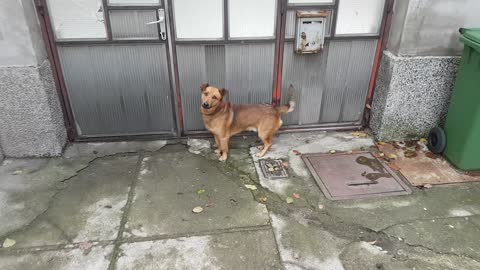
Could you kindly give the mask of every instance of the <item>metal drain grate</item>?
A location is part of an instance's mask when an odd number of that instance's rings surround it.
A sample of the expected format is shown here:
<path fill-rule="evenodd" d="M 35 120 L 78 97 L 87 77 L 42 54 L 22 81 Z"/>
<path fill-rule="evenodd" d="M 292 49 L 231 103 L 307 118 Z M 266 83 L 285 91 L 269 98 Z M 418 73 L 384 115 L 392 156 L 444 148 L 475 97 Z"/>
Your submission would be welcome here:
<path fill-rule="evenodd" d="M 261 169 L 265 178 L 283 178 L 288 177 L 288 173 L 283 165 L 283 161 L 281 160 L 267 159 L 261 159 L 260 161 L 259 159 Z"/>
<path fill-rule="evenodd" d="M 332 200 L 339 200 L 365 198 L 379 196 L 386 196 L 410 194 L 411 192 L 410 188 L 387 166 L 368 152 L 350 154 L 346 153 L 332 154 L 311 154 L 301 156 L 326 197 Z"/>

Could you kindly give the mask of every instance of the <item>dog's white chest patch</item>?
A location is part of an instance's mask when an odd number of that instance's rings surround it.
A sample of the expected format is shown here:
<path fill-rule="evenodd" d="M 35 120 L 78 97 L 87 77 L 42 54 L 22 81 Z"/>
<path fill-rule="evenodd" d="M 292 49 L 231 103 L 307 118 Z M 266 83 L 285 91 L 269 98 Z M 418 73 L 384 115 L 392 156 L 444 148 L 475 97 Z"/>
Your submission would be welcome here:
<path fill-rule="evenodd" d="M 257 132 L 257 128 L 253 127 L 248 127 L 246 130 L 248 131 Z"/>

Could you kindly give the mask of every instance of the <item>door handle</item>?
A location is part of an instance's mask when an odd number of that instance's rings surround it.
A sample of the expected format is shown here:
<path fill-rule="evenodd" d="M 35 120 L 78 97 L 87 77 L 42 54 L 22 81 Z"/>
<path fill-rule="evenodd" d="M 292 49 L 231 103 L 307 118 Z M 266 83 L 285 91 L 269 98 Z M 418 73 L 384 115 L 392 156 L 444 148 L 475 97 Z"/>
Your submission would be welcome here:
<path fill-rule="evenodd" d="M 164 9 L 158 9 L 158 16 L 159 20 L 146 23 L 146 25 L 159 24 L 160 28 L 160 36 L 161 40 L 166 40 L 166 34 L 165 17 L 165 13 Z"/>

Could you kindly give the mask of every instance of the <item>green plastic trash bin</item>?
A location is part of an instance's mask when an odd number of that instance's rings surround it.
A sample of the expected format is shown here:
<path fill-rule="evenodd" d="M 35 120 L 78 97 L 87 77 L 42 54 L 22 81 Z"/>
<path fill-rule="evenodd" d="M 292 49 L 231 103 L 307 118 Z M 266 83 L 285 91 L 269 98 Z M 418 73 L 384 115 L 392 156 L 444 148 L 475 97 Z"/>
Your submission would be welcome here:
<path fill-rule="evenodd" d="M 443 135 L 437 130 L 432 130 L 428 140 L 437 140 L 437 144 L 441 140 L 446 138 L 443 154 L 453 165 L 459 169 L 469 171 L 476 170 L 480 170 L 480 29 L 460 29 L 461 35 L 460 40 L 464 45 L 464 51 L 462 57 L 450 103 Z"/>

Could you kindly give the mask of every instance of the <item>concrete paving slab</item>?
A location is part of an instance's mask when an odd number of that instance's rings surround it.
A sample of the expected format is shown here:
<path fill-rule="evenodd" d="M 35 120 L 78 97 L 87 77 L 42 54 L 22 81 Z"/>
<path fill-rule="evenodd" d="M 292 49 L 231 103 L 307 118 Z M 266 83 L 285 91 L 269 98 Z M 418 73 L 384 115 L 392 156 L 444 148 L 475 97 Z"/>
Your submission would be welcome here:
<path fill-rule="evenodd" d="M 466 216 L 480 215 L 480 186 L 477 182 L 458 185 L 440 186 L 425 190 L 414 189 L 414 194 L 407 196 L 398 197 L 378 198 L 354 201 L 336 202 L 324 202 L 328 207 L 329 213 L 338 217 L 347 222 L 358 224 L 376 231 L 381 231 L 386 228 L 395 224 L 408 222 L 420 219 L 425 220 L 439 218 Z"/>
<path fill-rule="evenodd" d="M 440 253 L 455 254 L 462 256 L 466 256 L 474 259 L 480 261 L 480 243 L 479 238 L 473 236 L 480 236 L 480 229 L 474 224 L 469 221 L 467 217 L 459 217 L 455 218 L 438 219 L 415 221 L 410 223 L 394 225 L 384 232 L 395 237 L 400 237 L 404 241 L 410 245 L 427 247 L 429 249 L 434 249 Z"/>
<path fill-rule="evenodd" d="M 480 264 L 468 258 L 459 257 L 446 254 L 438 254 L 431 251 L 419 248 L 414 248 L 408 252 L 399 249 L 395 254 L 390 253 L 377 246 L 364 242 L 355 242 L 347 246 L 340 256 L 343 266 L 345 270 L 361 270 L 384 269 L 399 270 L 412 269 L 433 270 L 456 269 L 473 270 L 478 269 Z"/>
<path fill-rule="evenodd" d="M 271 214 L 272 223 L 274 230 L 282 261 L 286 269 L 343 269 L 339 256 L 343 249 L 348 244 L 347 240 L 339 238 L 324 230 L 309 223 L 299 215 L 284 217 L 279 215 Z"/>
<path fill-rule="evenodd" d="M 46 210 L 52 198 L 63 186 L 61 181 L 75 176 L 79 170 L 83 169 L 88 166 L 90 159 L 85 159 L 67 160 L 60 158 L 55 158 L 51 159 L 15 159 L 5 160 L 0 167 L 0 215 L 2 222 L 0 222 L 0 239 L 5 235 L 19 229 L 33 221 L 36 217 Z"/>
<path fill-rule="evenodd" d="M 254 201 L 251 192 L 234 179 L 231 179 L 212 163 L 217 161 L 212 161 L 200 155 L 192 154 L 183 146 L 167 146 L 159 152 L 145 158 L 142 162 L 140 173 L 126 227 L 125 237 L 141 237 L 174 234 L 251 226 L 264 225 L 269 223 L 267 210 L 265 206 Z M 193 214 L 192 209 L 198 206 L 204 207 L 203 213 Z"/>
<path fill-rule="evenodd" d="M 85 241 L 114 240 L 117 236 L 123 209 L 126 204 L 129 187 L 136 175 L 138 156 L 134 155 L 118 155 L 95 160 L 91 163 L 76 176 L 65 182 L 65 187 L 57 192 L 51 199 L 46 210 L 37 216 L 31 223 L 12 233 L 8 234 L 8 237 L 17 241 L 15 248 L 85 242 Z"/>
<path fill-rule="evenodd" d="M 113 248 L 113 246 L 108 246 L 104 247 L 100 246 L 92 247 L 87 255 L 84 250 L 78 249 L 67 249 L 51 251 L 45 251 L 25 253 L 0 254 L 0 264 L 2 270 L 49 270 L 53 269 L 58 270 L 83 270 L 87 269 L 92 270 L 103 270 L 108 269 L 109 262 Z"/>
<path fill-rule="evenodd" d="M 282 269 L 272 231 L 268 230 L 228 233 L 214 235 L 200 236 L 155 241 L 151 241 L 123 244 L 121 247 L 121 256 L 117 262 L 116 269 L 120 270 L 133 269 L 157 270 L 164 269 L 226 269 L 230 270 L 239 269 Z"/>

